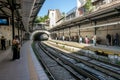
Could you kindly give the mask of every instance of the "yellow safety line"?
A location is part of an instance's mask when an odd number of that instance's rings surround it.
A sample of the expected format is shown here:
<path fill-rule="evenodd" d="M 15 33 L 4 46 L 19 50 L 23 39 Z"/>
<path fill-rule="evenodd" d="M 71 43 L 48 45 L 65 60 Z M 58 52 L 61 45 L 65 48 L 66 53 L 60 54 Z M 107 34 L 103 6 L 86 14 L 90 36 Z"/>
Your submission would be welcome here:
<path fill-rule="evenodd" d="M 28 54 L 27 52 L 28 58 L 28 65 L 30 77 L 30 80 L 38 80 L 37 72 L 36 71 L 33 63 L 32 58 L 30 54 L 30 49 L 28 49 Z"/>

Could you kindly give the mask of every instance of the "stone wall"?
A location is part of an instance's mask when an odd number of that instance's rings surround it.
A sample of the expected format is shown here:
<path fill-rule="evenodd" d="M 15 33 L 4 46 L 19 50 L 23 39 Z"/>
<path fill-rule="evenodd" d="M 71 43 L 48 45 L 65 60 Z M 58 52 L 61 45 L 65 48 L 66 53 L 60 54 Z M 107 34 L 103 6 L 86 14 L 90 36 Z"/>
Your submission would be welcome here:
<path fill-rule="evenodd" d="M 115 24 L 117 25 L 105 26 L 104 26 L 97 28 L 96 33 L 97 38 L 101 40 L 101 44 L 106 44 L 106 35 L 109 34 L 114 38 L 115 38 L 115 34 L 118 33 L 120 37 L 120 24 Z M 90 27 L 95 25 L 93 24 L 87 23 L 89 24 L 85 23 L 87 24 L 82 24 L 80 27 L 80 34 L 84 39 L 86 35 L 87 36 L 88 36 L 89 39 L 92 40 L 92 38 L 95 33 L 95 28 L 84 28 L 86 27 Z M 71 38 L 73 36 L 79 36 L 79 27 L 77 26 L 73 26 L 73 27 L 64 29 L 64 36 L 67 37 L 69 36 L 69 30 L 70 28 L 70 34 Z M 99 25 L 112 23 L 120 21 L 120 20 L 119 16 L 118 18 L 106 19 L 99 21 L 98 20 L 96 25 Z M 58 33 L 59 31 L 61 38 L 63 35 L 63 30 L 59 30 Z"/>
<path fill-rule="evenodd" d="M 7 39 L 5 40 L 12 40 L 12 26 L 0 26 L 0 39 L 2 35 L 3 36 Z M 15 35 L 18 35 L 18 31 L 16 27 L 15 30 Z"/>

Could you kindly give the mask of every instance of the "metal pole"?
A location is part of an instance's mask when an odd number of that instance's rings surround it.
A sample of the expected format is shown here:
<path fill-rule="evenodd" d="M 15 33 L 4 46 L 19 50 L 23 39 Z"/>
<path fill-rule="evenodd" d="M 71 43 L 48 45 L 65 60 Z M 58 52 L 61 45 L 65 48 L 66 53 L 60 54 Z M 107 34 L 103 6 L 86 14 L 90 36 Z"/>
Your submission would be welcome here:
<path fill-rule="evenodd" d="M 78 31 L 79 29 L 78 38 L 78 42 L 80 42 L 80 38 L 82 37 L 80 33 L 81 33 L 80 30 L 80 25 L 78 25 Z"/>
<path fill-rule="evenodd" d="M 14 0 L 12 0 L 11 8 L 12 20 L 12 38 L 13 40 L 15 35 L 14 22 L 14 11 L 15 9 L 13 5 L 14 5 Z"/>
<path fill-rule="evenodd" d="M 63 34 L 62 38 L 63 36 L 63 42 L 65 38 L 64 33 L 64 28 L 63 30 Z"/>
<path fill-rule="evenodd" d="M 22 25 L 20 23 L 21 31 L 21 46 L 22 44 Z"/>
<path fill-rule="evenodd" d="M 20 24 L 19 18 L 18 20 L 18 35 L 20 38 L 19 34 Z"/>
<path fill-rule="evenodd" d="M 69 29 L 69 41 L 71 41 L 71 35 L 70 26 Z"/>
<path fill-rule="evenodd" d="M 14 9 L 12 7 L 12 38 L 13 40 L 15 35 L 14 24 Z"/>
<path fill-rule="evenodd" d="M 97 29 L 95 26 L 95 33 L 94 33 L 96 36 Z"/>
<path fill-rule="evenodd" d="M 79 38 L 80 36 L 80 24 L 79 26 Z"/>
<path fill-rule="evenodd" d="M 96 36 L 97 30 L 97 29 L 95 26 L 94 30 L 95 29 L 94 33 Z M 95 20 L 94 25 L 96 26 L 97 22 Z"/>
<path fill-rule="evenodd" d="M 59 41 L 60 39 L 60 29 L 59 31 Z"/>
<path fill-rule="evenodd" d="M 63 30 L 63 37 L 64 35 L 64 28 Z"/>
<path fill-rule="evenodd" d="M 59 38 L 59 29 L 57 32 L 57 41 Z"/>

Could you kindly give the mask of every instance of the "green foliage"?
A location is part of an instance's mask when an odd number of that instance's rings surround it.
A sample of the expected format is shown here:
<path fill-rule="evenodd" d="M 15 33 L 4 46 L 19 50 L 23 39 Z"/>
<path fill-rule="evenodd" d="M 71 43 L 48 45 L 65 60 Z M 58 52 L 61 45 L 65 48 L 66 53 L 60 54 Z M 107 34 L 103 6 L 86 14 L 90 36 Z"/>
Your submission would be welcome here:
<path fill-rule="evenodd" d="M 93 11 L 92 10 L 93 8 L 91 0 L 87 0 L 86 5 L 85 3 L 85 8 L 87 12 Z"/>
<path fill-rule="evenodd" d="M 45 17 L 39 17 L 37 16 L 35 20 L 35 23 L 45 22 L 48 18 L 48 15 L 43 16 Z"/>
<path fill-rule="evenodd" d="M 34 22 L 37 23 L 41 22 L 40 21 L 39 17 L 37 16 Z"/>

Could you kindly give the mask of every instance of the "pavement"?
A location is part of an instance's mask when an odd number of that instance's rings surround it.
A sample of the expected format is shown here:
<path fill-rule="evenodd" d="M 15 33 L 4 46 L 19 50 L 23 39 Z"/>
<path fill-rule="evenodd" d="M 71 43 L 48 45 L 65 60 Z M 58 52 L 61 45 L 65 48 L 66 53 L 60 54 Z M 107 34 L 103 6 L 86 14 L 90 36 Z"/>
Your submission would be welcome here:
<path fill-rule="evenodd" d="M 19 59 L 12 61 L 12 52 L 11 47 L 7 48 L 7 50 L 0 50 L 0 80 L 48 80 L 48 79 L 42 67 L 38 61 L 33 51 L 32 50 L 31 46 L 31 42 L 27 41 L 29 42 L 25 42 L 22 46 L 20 52 L 20 59 Z"/>
<path fill-rule="evenodd" d="M 31 47 L 31 43 L 32 42 L 28 41 L 24 43 L 21 48 L 20 53 L 20 59 L 18 59 L 14 61 L 10 60 L 12 59 L 12 52 L 11 47 L 9 47 L 5 50 L 0 50 L 0 80 L 49 80 L 45 73 L 44 69 L 42 68 L 41 64 L 37 59 Z M 91 44 L 81 44 L 76 42 L 62 41 L 56 40 L 52 40 L 52 41 L 61 43 L 69 45 L 73 46 L 71 45 L 77 46 L 77 47 L 82 45 L 82 46 L 86 47 L 84 46 L 90 46 L 90 47 L 103 49 L 115 51 L 120 51 L 120 47 L 114 46 L 110 46 L 100 45 L 94 46 Z"/>
<path fill-rule="evenodd" d="M 118 46 L 112 46 L 102 45 L 98 45 L 94 46 L 93 44 L 88 44 L 75 42 L 69 41 L 55 40 L 50 40 L 50 41 L 63 44 L 71 46 L 85 49 L 94 51 L 103 52 L 107 54 L 115 54 L 120 56 L 120 47 Z"/>

